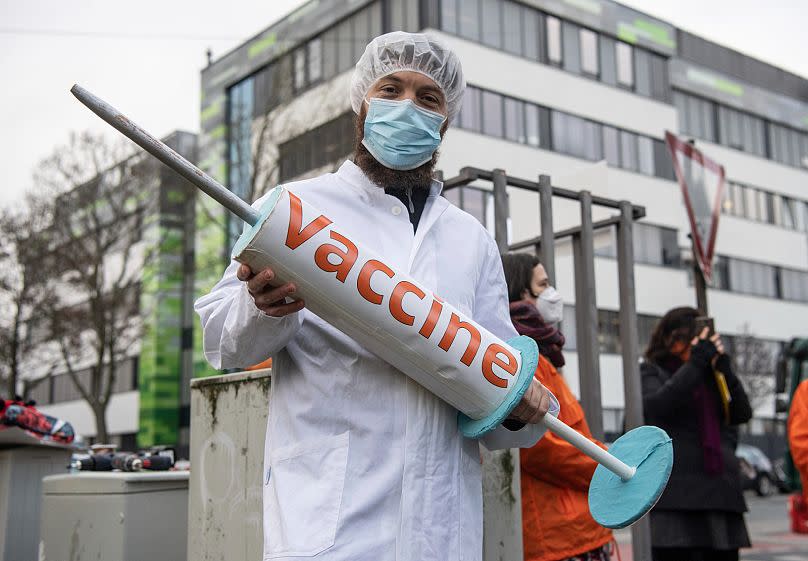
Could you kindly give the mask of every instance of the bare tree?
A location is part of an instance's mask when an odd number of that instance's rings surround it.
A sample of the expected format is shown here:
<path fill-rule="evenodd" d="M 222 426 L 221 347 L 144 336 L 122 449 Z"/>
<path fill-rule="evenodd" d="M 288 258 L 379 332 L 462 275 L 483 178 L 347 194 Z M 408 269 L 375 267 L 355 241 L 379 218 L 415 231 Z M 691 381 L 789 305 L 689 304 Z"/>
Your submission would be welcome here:
<path fill-rule="evenodd" d="M 41 163 L 35 175 L 36 187 L 49 195 L 48 201 L 37 210 L 49 223 L 41 235 L 48 241 L 47 250 L 31 260 L 31 276 L 46 271 L 48 305 L 43 307 L 50 343 L 58 360 L 57 368 L 68 374 L 77 390 L 93 411 L 99 441 L 108 441 L 106 413 L 116 382 L 119 366 L 130 354 L 139 341 L 142 325 L 139 307 L 140 286 L 143 268 L 153 252 L 143 241 L 144 219 L 154 215 L 159 198 L 157 165 L 154 160 L 135 154 L 125 141 L 114 143 L 95 133 L 72 135 L 68 145 L 56 149 L 53 154 Z"/>
<path fill-rule="evenodd" d="M 742 327 L 741 334 L 735 336 L 733 342 L 733 354 L 735 370 L 745 389 L 753 410 L 761 405 L 765 399 L 773 393 L 774 389 L 773 379 L 775 367 L 776 357 L 766 342 L 753 336 L 747 323 Z"/>
<path fill-rule="evenodd" d="M 41 217 L 31 209 L 40 205 L 30 196 L 22 204 L 0 210 L 0 311 L 0 375 L 5 383 L 5 392 L 12 398 L 19 393 L 26 396 L 27 390 L 20 391 L 19 383 L 22 379 L 22 369 L 26 357 L 30 358 L 36 349 L 37 341 L 32 332 L 33 324 L 43 293 L 43 277 L 25 269 L 25 254 L 42 253 L 46 242 L 38 233 L 43 229 Z M 31 388 L 32 380 L 26 380 L 25 389 Z"/>

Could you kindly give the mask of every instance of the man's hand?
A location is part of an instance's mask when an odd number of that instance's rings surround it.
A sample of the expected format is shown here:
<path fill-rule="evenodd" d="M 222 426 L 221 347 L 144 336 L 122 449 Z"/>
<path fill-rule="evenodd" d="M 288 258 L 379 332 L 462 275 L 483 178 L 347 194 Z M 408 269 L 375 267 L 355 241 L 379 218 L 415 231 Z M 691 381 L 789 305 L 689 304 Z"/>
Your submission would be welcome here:
<path fill-rule="evenodd" d="M 530 386 L 523 396 L 520 402 L 509 415 L 509 419 L 517 420 L 524 423 L 533 424 L 539 423 L 549 409 L 551 402 L 550 395 L 547 389 L 534 377 Z"/>
<path fill-rule="evenodd" d="M 292 283 L 287 283 L 277 287 L 272 284 L 275 274 L 269 267 L 255 274 L 248 265 L 241 264 L 237 271 L 237 278 L 246 283 L 248 291 L 252 297 L 256 307 L 268 316 L 277 317 L 282 317 L 302 310 L 306 303 L 302 300 L 296 300 L 290 303 L 286 303 L 285 298 L 294 296 L 297 287 Z"/>

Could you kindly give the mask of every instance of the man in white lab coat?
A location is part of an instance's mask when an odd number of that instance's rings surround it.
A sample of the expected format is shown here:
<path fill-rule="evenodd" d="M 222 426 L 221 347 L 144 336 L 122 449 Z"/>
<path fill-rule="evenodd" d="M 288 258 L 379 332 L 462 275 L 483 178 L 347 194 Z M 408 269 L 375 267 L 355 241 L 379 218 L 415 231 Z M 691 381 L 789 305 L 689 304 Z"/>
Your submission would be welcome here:
<path fill-rule="evenodd" d="M 213 290 L 195 303 L 203 324 L 205 356 L 215 368 L 240 368 L 274 357 L 265 458 L 264 487 L 264 559 L 316 559 L 362 561 L 478 561 L 482 555 L 482 502 L 479 442 L 462 437 L 457 427 L 457 411 L 306 309 L 303 300 L 294 301 L 294 284 L 275 285 L 273 270 L 255 271 L 233 262 Z M 437 155 L 436 151 L 449 122 L 458 114 L 465 84 L 457 56 L 433 38 L 395 31 L 372 40 L 355 69 L 350 92 L 353 109 L 358 114 L 356 154 L 335 173 L 285 185 L 288 189 L 328 215 L 345 235 L 382 256 L 393 269 L 405 271 L 501 339 L 517 336 L 509 317 L 505 280 L 496 244 L 478 221 L 440 197 L 442 185 L 431 178 Z M 532 446 L 543 433 L 539 420 L 557 402 L 535 379 L 506 427 L 500 426 L 481 440 L 490 448 Z"/>

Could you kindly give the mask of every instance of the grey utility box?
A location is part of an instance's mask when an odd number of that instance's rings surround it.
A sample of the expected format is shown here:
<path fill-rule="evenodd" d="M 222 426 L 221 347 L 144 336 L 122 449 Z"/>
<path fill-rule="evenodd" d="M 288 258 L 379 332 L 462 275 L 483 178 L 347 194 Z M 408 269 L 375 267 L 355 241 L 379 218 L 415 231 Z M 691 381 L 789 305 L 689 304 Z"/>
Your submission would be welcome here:
<path fill-rule="evenodd" d="M 43 476 L 66 472 L 70 461 L 71 449 L 67 446 L 42 444 L 19 429 L 5 429 L 0 437 L 0 561 L 37 561 L 40 538 L 40 501 Z M 21 446 L 20 442 L 30 442 Z"/>
<path fill-rule="evenodd" d="M 87 472 L 46 477 L 43 483 L 41 535 L 42 535 L 41 561 L 96 561 L 186 561 L 187 535 L 188 472 Z"/>

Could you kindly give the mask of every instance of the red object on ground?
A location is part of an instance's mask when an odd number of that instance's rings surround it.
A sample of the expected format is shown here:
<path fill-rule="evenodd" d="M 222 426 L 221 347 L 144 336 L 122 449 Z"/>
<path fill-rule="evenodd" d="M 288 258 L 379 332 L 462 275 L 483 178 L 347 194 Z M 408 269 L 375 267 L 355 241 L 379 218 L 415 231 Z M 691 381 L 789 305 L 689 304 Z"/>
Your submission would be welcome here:
<path fill-rule="evenodd" d="M 808 503 L 801 493 L 794 493 L 789 498 L 789 511 L 791 523 L 791 529 L 793 533 L 808 534 Z"/>
<path fill-rule="evenodd" d="M 36 410 L 34 402 L 24 402 L 20 400 L 6 400 L 0 399 L 0 430 L 12 425 L 20 428 L 37 438 L 68 444 L 73 442 L 75 436 L 72 426 L 66 422 Z"/>

